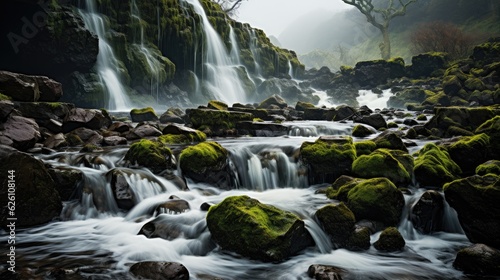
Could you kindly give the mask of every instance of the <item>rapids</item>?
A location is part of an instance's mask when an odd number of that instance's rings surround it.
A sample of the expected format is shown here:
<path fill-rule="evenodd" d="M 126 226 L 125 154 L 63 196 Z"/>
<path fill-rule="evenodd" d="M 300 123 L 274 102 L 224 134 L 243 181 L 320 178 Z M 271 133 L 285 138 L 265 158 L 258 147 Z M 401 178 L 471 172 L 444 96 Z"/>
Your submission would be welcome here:
<path fill-rule="evenodd" d="M 35 155 L 49 165 L 77 168 L 84 173 L 84 181 L 74 195 L 72 200 L 64 202 L 64 208 L 59 220 L 42 226 L 17 231 L 18 267 L 39 268 L 43 276 L 54 268 L 64 268 L 67 274 L 76 273 L 94 279 L 132 279 L 128 272 L 129 267 L 136 262 L 147 261 L 169 261 L 182 263 L 189 270 L 191 279 L 210 279 L 205 277 L 219 277 L 223 279 L 308 279 L 307 270 L 312 263 L 338 266 L 346 270 L 345 279 L 465 279 L 462 273 L 451 266 L 457 251 L 470 243 L 462 232 L 455 212 L 447 206 L 444 217 L 446 231 L 425 235 L 416 231 L 408 219 L 408 210 L 423 192 L 418 186 L 410 186 L 410 194 L 405 195 L 406 205 L 399 228 L 406 241 L 405 251 L 394 253 L 382 253 L 372 248 L 362 252 L 354 252 L 343 249 L 333 250 L 330 241 L 314 217 L 315 211 L 332 201 L 316 191 L 326 185 L 308 185 L 307 174 L 294 154 L 304 141 L 314 141 L 318 136 L 328 134 L 349 135 L 353 123 L 305 122 L 284 123 L 292 128 L 289 136 L 267 138 L 251 137 L 215 139 L 228 150 L 237 182 L 235 190 L 220 190 L 215 186 L 187 181 L 189 191 L 182 191 L 173 183 L 142 168 L 129 168 L 121 167 L 127 147 L 110 149 L 103 152 L 84 155 L 70 150 L 49 155 Z M 315 241 L 316 245 L 281 263 L 266 263 L 247 259 L 235 254 L 221 250 L 212 242 L 205 221 L 206 212 L 200 210 L 203 203 L 215 204 L 230 196 L 244 194 L 287 211 L 294 212 L 302 218 Z M 137 196 L 137 204 L 128 212 L 119 209 L 113 197 L 108 172 L 121 171 Z M 137 234 L 146 223 L 158 217 L 179 229 L 182 235 L 172 240 L 145 237 Z M 155 213 L 156 207 L 172 196 L 187 201 L 191 210 L 181 213 Z M 372 243 L 378 239 L 379 232 L 371 236 Z M 85 157 L 92 163 L 90 167 L 81 160 Z"/>

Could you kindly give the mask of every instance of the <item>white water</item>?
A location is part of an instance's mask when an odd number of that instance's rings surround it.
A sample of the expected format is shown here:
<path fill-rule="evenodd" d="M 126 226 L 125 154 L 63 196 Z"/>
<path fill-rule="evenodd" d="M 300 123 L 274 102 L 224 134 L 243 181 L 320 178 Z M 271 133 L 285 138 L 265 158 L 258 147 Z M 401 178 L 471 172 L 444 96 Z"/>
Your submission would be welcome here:
<path fill-rule="evenodd" d="M 258 77 L 262 77 L 262 71 L 260 65 L 260 52 L 257 45 L 258 40 L 257 39 L 255 32 L 255 30 L 249 27 L 248 31 L 250 40 L 249 44 L 250 48 L 250 50 L 254 59 L 254 62 L 255 72 Z"/>
<path fill-rule="evenodd" d="M 82 10 L 80 11 L 87 28 L 98 36 L 99 40 L 99 51 L 96 64 L 99 77 L 105 88 L 108 99 L 107 109 L 114 111 L 127 111 L 132 107 L 125 90 L 122 84 L 118 70 L 120 67 L 110 44 L 108 43 L 106 35 L 107 31 L 105 20 L 101 15 L 97 13 L 95 2 L 94 0 L 86 0 L 86 10 Z"/>
<path fill-rule="evenodd" d="M 382 94 L 378 94 L 374 93 L 370 90 L 361 90 L 359 91 L 359 95 L 357 99 L 359 106 L 367 105 L 366 106 L 373 110 L 376 109 L 380 109 L 387 108 L 387 102 L 392 95 L 393 95 L 390 89 L 385 89 L 387 90 L 383 90 Z"/>
<path fill-rule="evenodd" d="M 146 60 L 150 77 L 149 84 L 150 96 L 155 97 L 157 102 L 159 101 L 159 96 L 161 89 L 162 77 L 162 65 L 159 60 L 155 57 L 150 49 L 145 45 L 144 40 L 144 27 L 142 23 L 142 19 L 136 1 L 132 0 L 131 5 L 131 16 L 132 20 L 135 20 L 140 27 L 139 32 L 140 38 L 138 44 L 135 37 L 134 39 L 134 43 L 136 47 L 140 49 L 141 53 Z"/>
<path fill-rule="evenodd" d="M 230 39 L 231 47 L 230 56 L 233 64 L 240 65 L 241 65 L 240 56 L 239 46 L 236 37 L 236 35 L 232 26 L 233 25 L 228 24 L 230 29 Z"/>
<path fill-rule="evenodd" d="M 76 200 L 65 202 L 62 220 L 39 227 L 17 232 L 19 267 L 59 267 L 76 270 L 83 276 L 99 279 L 127 279 L 129 266 L 139 261 L 167 261 L 180 262 L 188 268 L 192 279 L 202 279 L 202 274 L 225 279 L 308 279 L 307 270 L 310 264 L 322 264 L 338 266 L 348 271 L 342 279 L 459 279 L 463 274 L 452 267 L 456 252 L 469 244 L 458 223 L 456 215 L 451 211 L 445 211 L 444 219 L 450 232 L 441 232 L 425 235 L 416 231 L 406 217 L 409 209 L 424 190 L 414 190 L 414 195 L 405 195 L 406 205 L 399 228 L 407 243 L 405 251 L 393 253 L 381 253 L 372 248 L 362 252 L 353 252 L 343 249 L 333 250 L 329 239 L 314 218 L 314 213 L 323 206 L 332 202 L 323 195 L 315 193 L 319 186 L 309 186 L 300 165 L 294 156 L 296 149 L 305 141 L 314 141 L 316 137 L 286 137 L 264 138 L 253 137 L 218 141 L 230 151 L 230 158 L 239 181 L 238 189 L 228 191 L 220 190 L 215 186 L 188 182 L 190 191 L 182 191 L 166 179 L 152 174 L 146 169 L 133 169 L 118 167 L 127 149 L 119 149 L 91 157 L 92 168 L 82 167 L 80 153 L 60 153 L 39 156 L 44 162 L 60 166 L 71 166 L 85 173 L 84 194 Z M 231 253 L 221 251 L 211 242 L 205 219 L 206 212 L 199 210 L 203 203 L 215 204 L 230 196 L 244 194 L 287 211 L 294 212 L 302 218 L 317 244 L 281 263 L 265 263 L 246 259 Z M 174 225 L 181 235 L 173 240 L 150 238 L 137 234 L 143 225 L 156 218 L 152 215 L 157 206 L 168 200 L 173 195 L 188 202 L 191 210 L 177 215 L 161 214 L 157 217 L 167 225 Z M 126 175 L 127 181 L 136 195 L 136 205 L 128 212 L 118 209 L 111 192 L 108 173 L 114 170 Z M 330 126 L 333 122 L 322 122 L 335 134 L 350 134 L 347 123 Z M 319 126 L 321 122 L 292 124 L 298 127 Z M 372 244 L 377 239 L 380 233 L 371 235 Z"/>
<path fill-rule="evenodd" d="M 231 56 L 219 35 L 211 24 L 202 6 L 198 0 L 181 0 L 193 6 L 194 10 L 202 19 L 202 26 L 204 33 L 204 38 L 206 41 L 203 52 L 203 61 L 204 65 L 203 72 L 203 80 L 208 91 L 216 99 L 231 104 L 238 102 L 247 102 L 247 98 L 236 69 L 237 65 L 233 64 L 231 60 Z"/>

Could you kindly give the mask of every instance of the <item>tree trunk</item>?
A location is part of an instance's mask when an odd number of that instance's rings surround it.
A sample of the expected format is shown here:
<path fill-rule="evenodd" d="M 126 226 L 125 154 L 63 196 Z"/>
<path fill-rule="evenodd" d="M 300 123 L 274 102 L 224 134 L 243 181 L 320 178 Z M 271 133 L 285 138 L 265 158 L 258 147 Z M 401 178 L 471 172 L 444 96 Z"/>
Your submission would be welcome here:
<path fill-rule="evenodd" d="M 389 35 L 388 27 L 382 27 L 381 30 L 383 38 L 383 42 L 379 44 L 380 52 L 381 50 L 381 55 L 384 60 L 388 60 L 390 58 L 391 54 L 391 49 Z"/>

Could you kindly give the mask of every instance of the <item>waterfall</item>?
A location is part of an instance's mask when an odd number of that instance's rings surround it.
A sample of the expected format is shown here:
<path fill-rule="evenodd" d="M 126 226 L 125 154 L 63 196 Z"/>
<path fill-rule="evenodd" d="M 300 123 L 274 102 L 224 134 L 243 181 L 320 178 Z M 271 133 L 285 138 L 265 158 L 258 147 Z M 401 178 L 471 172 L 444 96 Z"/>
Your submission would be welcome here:
<path fill-rule="evenodd" d="M 219 100 L 231 104 L 238 102 L 248 102 L 237 71 L 237 65 L 232 64 L 231 56 L 219 35 L 211 24 L 201 4 L 198 0 L 181 0 L 193 6 L 195 12 L 200 15 L 202 22 L 202 26 L 204 34 L 204 40 L 205 44 L 203 52 L 203 61 L 204 65 L 202 74 L 206 89 L 209 91 L 210 95 Z"/>
<path fill-rule="evenodd" d="M 156 98 L 157 103 L 159 100 L 160 89 L 162 80 L 162 72 L 163 68 L 160 62 L 153 54 L 149 48 L 145 46 L 144 41 L 144 28 L 138 7 L 136 1 L 132 0 L 131 5 L 131 19 L 137 21 L 138 26 L 140 26 L 139 35 L 140 39 L 138 44 L 135 37 L 134 40 L 134 45 L 139 48 L 140 52 L 144 57 L 147 63 L 150 79 L 149 81 L 150 95 Z M 159 17 L 157 20 L 159 21 Z"/>
<path fill-rule="evenodd" d="M 255 70 L 256 76 L 257 74 L 260 78 L 262 75 L 262 71 L 260 65 L 260 55 L 257 44 L 258 40 L 255 34 L 255 30 L 249 27 L 248 31 L 250 40 L 249 44 L 250 50 L 254 59 Z"/>
<path fill-rule="evenodd" d="M 107 28 L 104 17 L 97 13 L 95 1 L 93 0 L 86 0 L 86 10 L 81 10 L 80 12 L 87 28 L 98 36 L 99 40 L 99 51 L 96 64 L 97 72 L 101 81 L 104 85 L 104 88 L 108 99 L 107 106 L 108 109 L 116 111 L 127 111 L 132 107 L 125 90 L 121 82 L 120 75 L 117 70 L 120 68 L 118 61 L 115 56 L 112 48 L 106 38 Z"/>
<path fill-rule="evenodd" d="M 234 28 L 229 24 L 228 23 L 230 30 L 230 35 L 231 51 L 230 53 L 232 62 L 237 65 L 241 65 L 240 58 L 239 47 L 237 42 L 236 37 L 234 30 Z"/>
<path fill-rule="evenodd" d="M 291 78 L 294 79 L 294 76 L 293 67 L 290 60 L 288 60 L 288 73 Z"/>

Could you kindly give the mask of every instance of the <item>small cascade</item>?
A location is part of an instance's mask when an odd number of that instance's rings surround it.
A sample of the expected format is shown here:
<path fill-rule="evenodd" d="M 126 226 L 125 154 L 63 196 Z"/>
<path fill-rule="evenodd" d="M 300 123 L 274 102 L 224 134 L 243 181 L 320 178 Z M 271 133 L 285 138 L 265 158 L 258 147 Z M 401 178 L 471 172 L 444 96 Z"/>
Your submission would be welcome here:
<path fill-rule="evenodd" d="M 295 76 L 294 73 L 293 67 L 290 60 L 288 60 L 288 74 L 292 79 L 296 79 L 293 77 Z"/>
<path fill-rule="evenodd" d="M 304 174 L 307 172 L 301 170 L 300 166 L 284 152 L 282 148 L 276 147 L 271 147 L 263 145 L 241 147 L 233 150 L 231 154 L 231 158 L 237 170 L 239 181 L 239 188 L 261 191 L 272 189 L 289 187 L 294 188 L 303 188 L 307 187 L 307 178 Z"/>
<path fill-rule="evenodd" d="M 239 102 L 247 102 L 247 98 L 238 74 L 236 66 L 231 60 L 231 56 L 219 35 L 211 24 L 201 4 L 198 0 L 181 0 L 193 6 L 194 10 L 202 19 L 202 26 L 204 34 L 204 38 L 205 44 L 202 57 L 204 65 L 202 76 L 205 83 L 205 88 L 210 93 L 210 97 L 231 104 Z"/>
<path fill-rule="evenodd" d="M 370 109 L 380 109 L 387 108 L 387 103 L 389 99 L 393 94 L 391 90 L 389 89 L 385 89 L 387 90 L 383 90 L 381 94 L 377 94 L 370 90 L 361 90 L 359 91 L 359 95 L 357 99 L 359 106 L 367 105 Z"/>
<path fill-rule="evenodd" d="M 289 124 L 285 123 L 282 125 L 289 126 L 289 136 L 304 137 L 315 137 L 325 135 L 350 135 L 352 132 L 352 125 L 343 123 L 333 122 L 311 121 L 296 121 Z"/>
<path fill-rule="evenodd" d="M 230 29 L 230 37 L 231 49 L 230 54 L 232 62 L 237 65 L 241 65 L 239 48 L 238 43 L 236 39 L 236 35 L 232 26 L 233 25 L 228 24 Z"/>
<path fill-rule="evenodd" d="M 98 36 L 99 40 L 99 51 L 96 65 L 98 74 L 106 92 L 108 100 L 107 105 L 107 109 L 114 111 L 128 111 L 132 107 L 121 81 L 120 75 L 118 71 L 120 67 L 110 44 L 108 43 L 106 35 L 108 29 L 105 18 L 101 15 L 97 13 L 96 5 L 94 0 L 85 0 L 86 6 L 86 10 L 81 10 L 80 12 L 87 28 Z"/>
<path fill-rule="evenodd" d="M 156 98 L 157 103 L 159 100 L 159 95 L 161 90 L 162 76 L 163 67 L 159 60 L 154 56 L 150 48 L 146 47 L 144 41 L 144 30 L 143 21 L 140 14 L 136 1 L 132 0 L 131 5 L 131 19 L 138 22 L 135 23 L 139 26 L 139 41 L 134 37 L 134 43 L 135 47 L 139 48 L 141 53 L 144 57 L 147 63 L 150 79 L 148 87 L 149 87 L 151 96 Z M 158 36 L 158 40 L 160 39 Z"/>
<path fill-rule="evenodd" d="M 250 48 L 250 50 L 254 59 L 255 70 L 255 74 L 260 77 L 262 76 L 262 71 L 260 65 L 260 61 L 261 61 L 260 57 L 260 53 L 257 44 L 258 41 L 255 33 L 255 29 L 249 28 L 248 31 L 250 40 L 249 44 Z"/>
<path fill-rule="evenodd" d="M 464 234 L 464 232 L 458 218 L 458 215 L 455 209 L 451 208 L 451 207 L 445 199 L 444 198 L 444 203 L 443 224 L 443 230 L 447 232 Z"/>

